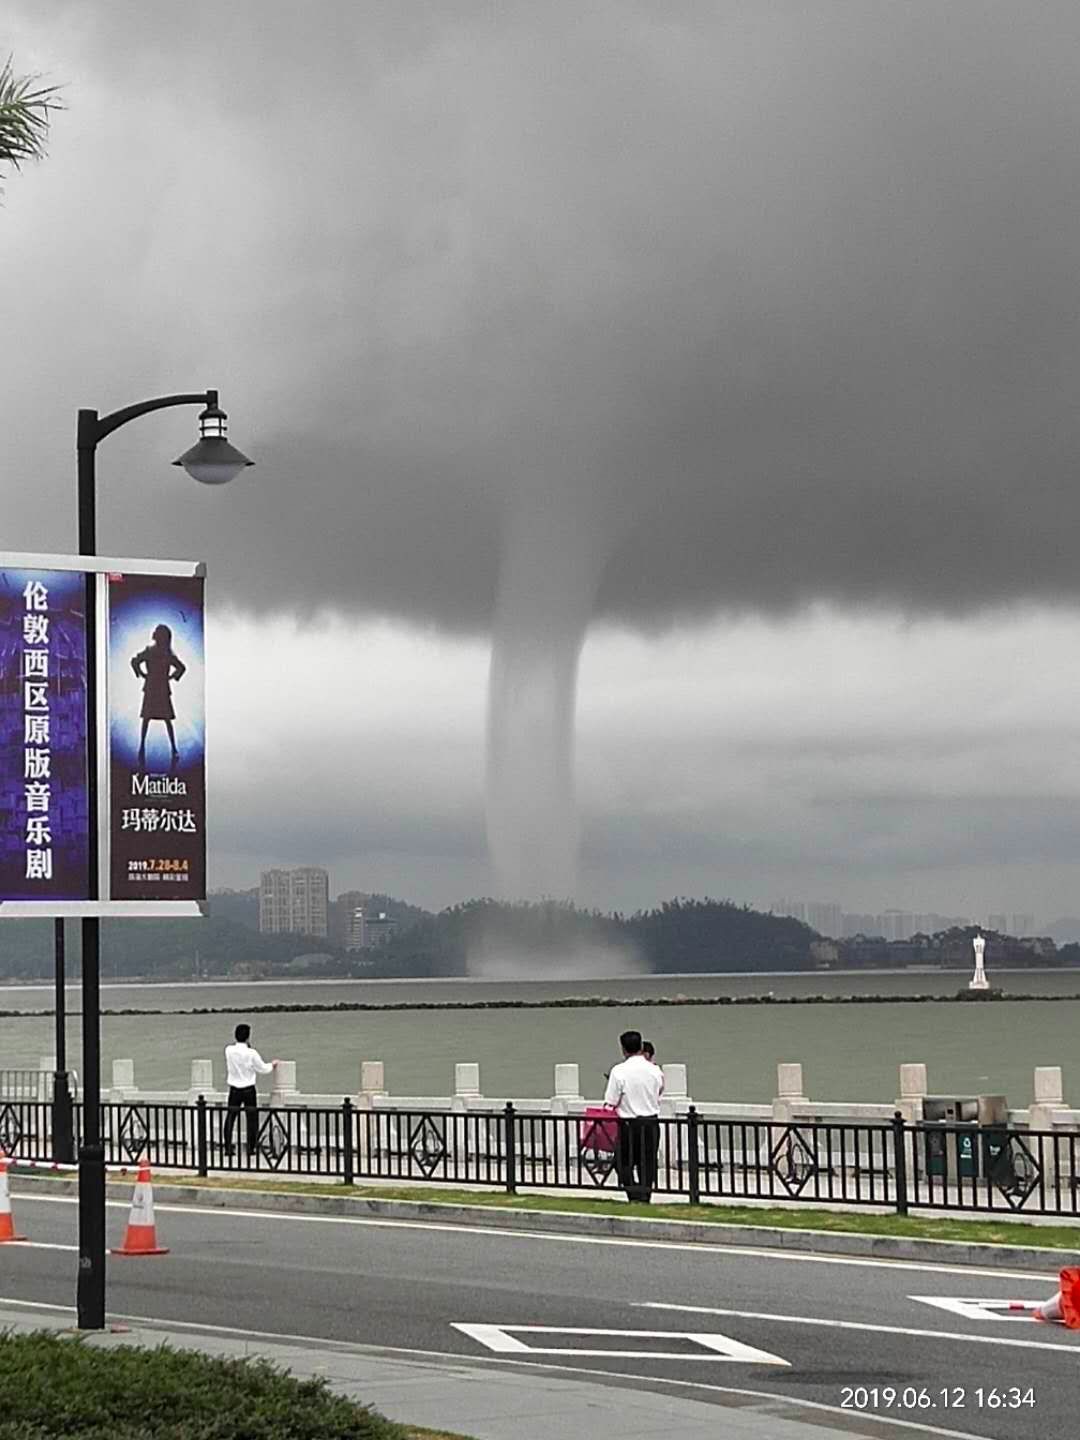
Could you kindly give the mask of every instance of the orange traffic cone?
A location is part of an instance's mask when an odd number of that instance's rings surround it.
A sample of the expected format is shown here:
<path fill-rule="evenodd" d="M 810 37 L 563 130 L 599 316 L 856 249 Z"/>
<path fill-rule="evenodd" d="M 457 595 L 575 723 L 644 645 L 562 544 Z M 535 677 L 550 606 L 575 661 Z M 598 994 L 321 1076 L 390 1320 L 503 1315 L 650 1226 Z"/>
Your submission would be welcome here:
<path fill-rule="evenodd" d="M 140 1162 L 128 1224 L 122 1246 L 111 1250 L 111 1254 L 118 1256 L 147 1256 L 168 1254 L 168 1249 L 157 1246 L 153 1206 L 151 1177 L 149 1163 L 144 1159 Z"/>
<path fill-rule="evenodd" d="M 1067 1327 L 1080 1330 L 1080 1268 L 1066 1267 L 1060 1273 L 1062 1318 Z"/>
<path fill-rule="evenodd" d="M 14 1241 L 24 1241 L 26 1237 L 15 1233 L 13 1216 L 11 1206 L 8 1184 L 8 1160 L 5 1154 L 0 1150 L 0 1243 Z"/>
<path fill-rule="evenodd" d="M 1066 1267 L 1060 1271 L 1060 1287 L 1056 1294 L 1034 1312 L 1034 1318 L 1045 1321 L 1063 1323 L 1067 1328 L 1080 1329 L 1080 1267 Z"/>

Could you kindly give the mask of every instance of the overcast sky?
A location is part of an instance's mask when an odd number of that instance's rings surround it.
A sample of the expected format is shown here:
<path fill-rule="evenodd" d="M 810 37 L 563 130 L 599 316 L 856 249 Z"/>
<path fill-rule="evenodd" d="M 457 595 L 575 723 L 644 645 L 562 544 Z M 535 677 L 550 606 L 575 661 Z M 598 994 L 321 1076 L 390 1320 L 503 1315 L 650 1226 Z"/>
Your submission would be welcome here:
<path fill-rule="evenodd" d="M 215 386 L 255 469 L 222 493 L 197 491 L 164 464 L 192 442 L 194 411 L 155 415 L 108 439 L 99 456 L 102 551 L 207 557 L 211 567 L 212 880 L 241 886 L 266 863 L 328 863 L 335 888 L 384 889 L 432 906 L 491 889 L 482 825 L 487 641 L 507 512 L 526 497 L 586 530 L 604 565 L 579 687 L 580 900 L 630 909 L 676 893 L 839 900 L 846 908 L 1075 913 L 1080 740 L 1077 522 L 1080 517 L 1080 13 L 1074 3 L 589 3 L 276 3 L 8 1 L 0 50 L 67 87 L 47 161 L 7 179 L 0 219 L 0 515 L 4 548 L 70 550 L 74 540 L 74 412 L 81 404 L 111 409 L 155 393 Z"/>

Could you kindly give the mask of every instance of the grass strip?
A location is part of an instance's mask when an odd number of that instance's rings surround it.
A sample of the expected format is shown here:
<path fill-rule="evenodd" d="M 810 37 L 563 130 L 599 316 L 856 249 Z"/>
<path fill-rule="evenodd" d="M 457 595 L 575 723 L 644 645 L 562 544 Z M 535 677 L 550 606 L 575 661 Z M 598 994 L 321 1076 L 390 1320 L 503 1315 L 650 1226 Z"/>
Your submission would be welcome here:
<path fill-rule="evenodd" d="M 166 1180 L 160 1182 L 183 1186 L 300 1195 L 342 1197 L 478 1207 L 496 1212 L 538 1211 L 672 1220 L 710 1224 L 802 1230 L 1031 1247 L 1080 1252 L 1080 1226 L 1036 1225 L 1002 1216 L 1001 1220 L 900 1216 L 889 1213 L 868 1213 L 807 1208 L 761 1208 L 735 1205 L 631 1204 L 619 1200 L 530 1193 L 516 1196 L 440 1188 L 352 1186 L 298 1181 L 231 1178 L 170 1177 Z"/>

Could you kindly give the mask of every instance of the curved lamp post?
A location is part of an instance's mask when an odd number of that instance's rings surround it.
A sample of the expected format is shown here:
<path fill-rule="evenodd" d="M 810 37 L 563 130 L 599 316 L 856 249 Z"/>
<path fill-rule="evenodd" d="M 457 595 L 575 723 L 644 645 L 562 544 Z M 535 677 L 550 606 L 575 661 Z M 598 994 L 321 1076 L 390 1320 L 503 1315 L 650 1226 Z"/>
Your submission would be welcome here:
<path fill-rule="evenodd" d="M 78 1325 L 80 1329 L 103 1329 L 105 1325 L 105 1171 L 100 1114 L 100 920 L 94 916 L 82 918 L 83 1135 L 79 1151 L 79 1263 L 77 1289 Z M 202 405 L 199 441 L 174 462 L 201 484 L 223 485 L 254 463 L 227 442 L 226 417 L 219 407 L 217 390 L 178 394 L 143 401 L 103 416 L 93 409 L 79 409 L 77 432 L 78 478 L 78 536 L 80 556 L 96 553 L 96 449 L 101 440 L 128 422 L 157 409 L 193 404 Z M 89 864 L 90 898 L 98 899 L 97 787 L 96 634 L 95 576 L 87 575 L 86 621 L 87 773 L 88 814 L 93 818 L 89 830 Z M 57 988 L 62 993 L 62 976 L 58 961 Z M 61 1068 L 62 1045 L 58 1044 L 57 1068 Z"/>

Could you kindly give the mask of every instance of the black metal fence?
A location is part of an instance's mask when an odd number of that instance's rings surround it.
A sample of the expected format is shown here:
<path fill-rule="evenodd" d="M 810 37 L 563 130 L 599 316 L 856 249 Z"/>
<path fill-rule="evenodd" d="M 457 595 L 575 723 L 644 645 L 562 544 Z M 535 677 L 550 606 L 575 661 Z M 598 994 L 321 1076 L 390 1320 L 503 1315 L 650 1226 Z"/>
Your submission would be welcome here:
<path fill-rule="evenodd" d="M 610 1193 L 625 1189 L 700 1203 L 741 1200 L 891 1208 L 901 1214 L 914 1210 L 1080 1216 L 1080 1133 L 902 1121 L 793 1123 L 716 1119 L 689 1113 L 634 1130 L 611 1116 L 550 1116 L 506 1107 L 495 1111 L 357 1110 L 348 1099 L 336 1107 L 288 1107 L 233 1111 L 201 1099 L 195 1104 L 122 1103 L 101 1105 L 107 1165 L 132 1165 L 145 1156 L 155 1169 L 212 1173 L 281 1174 L 345 1183 L 374 1180 L 501 1188 L 510 1193 L 530 1188 Z M 13 1160 L 48 1164 L 71 1156 L 58 1154 L 55 1101 L 0 1098 L 0 1149 Z M 83 1106 L 69 1105 L 74 1142 L 81 1138 Z"/>

